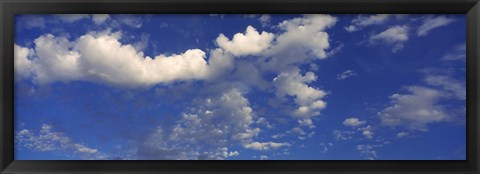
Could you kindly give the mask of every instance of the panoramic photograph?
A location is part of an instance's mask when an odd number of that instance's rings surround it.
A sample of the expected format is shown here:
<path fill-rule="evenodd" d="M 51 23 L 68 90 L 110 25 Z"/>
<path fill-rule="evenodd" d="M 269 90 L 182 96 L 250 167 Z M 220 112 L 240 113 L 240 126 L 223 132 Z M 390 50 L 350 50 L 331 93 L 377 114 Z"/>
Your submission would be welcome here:
<path fill-rule="evenodd" d="M 14 160 L 466 160 L 466 17 L 462 14 L 210 14 L 26 14 L 15 16 L 14 37 L 14 117 Z"/>

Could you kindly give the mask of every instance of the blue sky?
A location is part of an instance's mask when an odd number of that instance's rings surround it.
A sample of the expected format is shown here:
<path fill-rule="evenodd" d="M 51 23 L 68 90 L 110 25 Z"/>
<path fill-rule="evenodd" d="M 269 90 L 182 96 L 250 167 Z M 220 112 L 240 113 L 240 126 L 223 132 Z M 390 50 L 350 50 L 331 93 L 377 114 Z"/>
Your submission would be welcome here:
<path fill-rule="evenodd" d="M 202 15 L 17 15 L 15 25 L 15 160 L 50 160 L 92 159 L 155 160 L 168 159 L 283 160 L 466 160 L 465 97 L 465 50 L 466 28 L 465 15 L 374 15 L 241 15 L 206 14 Z"/>

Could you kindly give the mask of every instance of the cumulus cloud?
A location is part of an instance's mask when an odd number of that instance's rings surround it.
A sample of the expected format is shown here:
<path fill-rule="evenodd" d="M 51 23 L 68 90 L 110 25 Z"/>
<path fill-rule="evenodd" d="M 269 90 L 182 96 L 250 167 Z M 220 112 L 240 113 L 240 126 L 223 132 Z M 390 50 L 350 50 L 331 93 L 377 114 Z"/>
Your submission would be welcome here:
<path fill-rule="evenodd" d="M 344 120 L 343 125 L 347 126 L 351 126 L 353 127 L 362 125 L 366 123 L 366 121 L 362 121 L 357 118 L 348 118 Z"/>
<path fill-rule="evenodd" d="M 406 125 L 408 129 L 412 130 L 416 130 L 427 131 L 427 124 L 433 123 L 440 122 L 448 120 L 449 116 L 444 109 L 439 103 L 443 96 L 441 91 L 430 88 L 417 86 L 411 86 L 407 88 L 408 94 L 395 94 L 390 96 L 391 102 L 391 106 L 387 107 L 382 111 L 378 113 L 382 121 L 382 124 L 390 126 Z"/>
<path fill-rule="evenodd" d="M 274 78 L 273 82 L 276 89 L 276 95 L 279 97 L 290 96 L 295 97 L 294 102 L 299 106 L 293 113 L 294 116 L 301 118 L 308 118 L 319 115 L 319 111 L 326 107 L 326 103 L 322 99 L 326 94 L 325 92 L 319 89 L 309 86 L 307 83 L 314 81 L 317 79 L 316 75 L 312 72 L 308 72 L 302 76 L 298 69 L 287 73 L 282 73 Z"/>
<path fill-rule="evenodd" d="M 424 36 L 428 35 L 431 30 L 444 26 L 445 26 L 455 21 L 451 18 L 450 18 L 443 16 L 437 16 L 439 17 L 431 18 L 433 17 L 426 18 L 423 22 L 423 23 L 417 30 L 417 35 L 420 36 Z"/>
<path fill-rule="evenodd" d="M 337 80 L 343 80 L 351 77 L 356 75 L 356 71 L 355 73 L 353 70 L 349 70 L 345 71 L 337 75 Z"/>
<path fill-rule="evenodd" d="M 328 40 L 328 33 L 324 31 L 327 28 L 332 26 L 336 23 L 337 19 L 334 17 L 327 15 L 307 15 L 302 18 L 296 18 L 291 20 L 287 20 L 280 23 L 278 27 L 286 31 L 286 32 L 281 34 L 277 39 L 278 45 L 277 50 L 286 46 L 292 46 L 292 44 L 301 44 L 297 46 L 302 46 L 308 48 L 312 54 L 319 58 L 326 58 L 326 54 L 325 49 L 330 47 Z"/>
<path fill-rule="evenodd" d="M 367 26 L 372 25 L 381 24 L 388 20 L 391 15 L 387 14 L 378 14 L 374 15 L 370 15 L 368 16 L 364 15 L 360 15 L 356 18 L 352 20 L 350 25 L 346 27 L 345 28 L 346 31 L 350 32 L 354 32 L 359 30 Z"/>
<path fill-rule="evenodd" d="M 278 28 L 284 31 L 284 32 L 278 35 L 274 42 L 273 46 L 266 52 L 267 56 L 272 59 L 267 59 L 263 66 L 265 69 L 278 72 L 296 65 L 305 63 L 317 59 L 323 59 L 328 58 L 327 51 L 330 47 L 329 34 L 324 30 L 336 24 L 337 19 L 335 17 L 328 15 L 305 15 L 302 17 L 283 21 L 277 25 Z"/>
<path fill-rule="evenodd" d="M 198 49 L 190 49 L 178 54 L 162 54 L 152 57 L 146 55 L 134 44 L 122 44 L 122 33 L 107 31 L 87 33 L 77 38 L 70 38 L 45 34 L 37 38 L 32 49 L 18 46 L 18 59 L 24 62 L 18 64 L 20 71 L 16 74 L 28 74 L 34 83 L 45 85 L 56 82 L 85 81 L 127 88 L 150 87 L 159 84 L 170 84 L 181 81 L 203 80 L 210 85 L 214 86 L 215 92 L 210 92 L 202 89 L 195 100 L 206 99 L 201 103 L 196 103 L 179 114 L 180 119 L 171 127 L 159 126 L 140 143 L 136 152 L 140 159 L 222 159 L 236 154 L 234 150 L 225 152 L 224 148 L 229 148 L 234 144 L 238 147 L 259 143 L 270 149 L 276 149 L 279 144 L 283 147 L 290 143 L 262 142 L 254 139 L 263 131 L 258 126 L 268 126 L 269 124 L 254 123 L 256 115 L 244 94 L 252 87 L 257 87 L 262 90 L 274 89 L 276 97 L 288 99 L 292 97 L 295 106 L 289 114 L 294 117 L 300 126 L 314 128 L 312 117 L 319 115 L 319 111 L 326 107 L 326 103 L 323 99 L 326 94 L 324 91 L 308 84 L 317 80 L 314 72 L 300 73 L 297 66 L 316 59 L 327 58 L 329 45 L 328 34 L 323 30 L 336 24 L 336 18 L 328 15 L 306 15 L 302 17 L 283 21 L 278 26 L 281 30 L 279 37 L 265 31 L 261 32 L 250 26 L 242 33 L 237 33 L 230 39 L 225 36 L 216 40 L 219 48 L 210 49 L 208 53 Z M 91 15 L 96 24 L 120 22 L 120 16 Z M 252 64 L 244 59 L 235 59 L 236 56 L 258 55 L 260 57 Z M 277 75 L 273 84 L 263 79 L 266 72 L 272 71 Z M 233 90 L 226 90 L 229 84 L 238 84 Z M 312 137 L 315 132 L 305 133 L 305 137 Z M 296 38 L 294 33 L 299 31 L 301 38 Z M 249 48 L 237 47 L 238 43 Z M 199 143 L 205 145 L 200 150 Z M 21 72 L 29 69 L 29 73 Z M 25 56 L 28 49 L 29 56 Z"/>
<path fill-rule="evenodd" d="M 74 155 L 80 158 L 85 159 L 101 159 L 105 158 L 105 155 L 101 153 L 96 149 L 88 147 L 84 145 L 74 142 L 73 140 L 62 133 L 53 131 L 53 127 L 47 124 L 43 124 L 38 134 L 31 130 L 23 129 L 15 133 L 15 143 L 32 150 L 44 152 L 49 151 L 54 151 L 66 154 L 67 155 Z"/>
<path fill-rule="evenodd" d="M 409 28 L 408 26 L 404 25 L 401 26 L 399 25 L 388 28 L 387 30 L 386 30 L 380 33 L 371 36 L 370 39 L 370 43 L 373 44 L 382 43 L 392 45 L 393 47 L 392 51 L 395 52 L 403 48 L 404 44 L 403 43 L 407 41 L 409 38 L 408 34 Z"/>
<path fill-rule="evenodd" d="M 274 37 L 274 34 L 270 33 L 264 31 L 260 33 L 252 26 L 247 26 L 245 33 L 238 33 L 233 36 L 232 41 L 223 34 L 220 34 L 216 40 L 219 47 L 236 56 L 240 56 L 253 55 L 261 53 L 270 46 L 272 41 Z"/>
<path fill-rule="evenodd" d="M 181 80 L 204 79 L 207 77 L 209 69 L 206 59 L 206 53 L 198 49 L 190 49 L 181 54 L 165 55 L 161 54 L 153 58 L 147 56 L 145 57 L 142 52 L 137 51 L 134 46 L 120 43 L 121 33 L 90 33 L 82 36 L 73 42 L 63 37 L 56 37 L 49 34 L 41 36 L 35 40 L 35 52 L 36 59 L 31 62 L 35 80 L 41 84 L 45 84 L 56 81 L 65 81 L 80 80 L 101 82 L 109 84 L 134 87 L 141 86 L 147 86 L 159 83 L 167 83 Z M 219 65 L 224 65 L 216 58 L 212 58 L 212 64 Z M 27 71 L 19 67 L 19 72 Z"/>
<path fill-rule="evenodd" d="M 281 147 L 290 146 L 290 144 L 288 143 L 284 143 L 266 142 L 251 142 L 253 143 L 245 144 L 244 146 L 245 148 L 255 150 L 265 150 L 276 149 Z"/>

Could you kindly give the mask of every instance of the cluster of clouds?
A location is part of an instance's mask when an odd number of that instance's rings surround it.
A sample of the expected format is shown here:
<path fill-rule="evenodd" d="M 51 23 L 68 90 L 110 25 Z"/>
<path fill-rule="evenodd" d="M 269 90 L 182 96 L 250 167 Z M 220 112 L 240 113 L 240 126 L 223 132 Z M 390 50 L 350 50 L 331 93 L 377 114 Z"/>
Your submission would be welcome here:
<path fill-rule="evenodd" d="M 331 56 L 329 34 L 324 30 L 336 24 L 337 19 L 329 15 L 304 15 L 304 16 L 284 21 L 275 26 L 281 32 L 277 34 L 258 30 L 252 26 L 246 27 L 245 31 L 230 36 L 220 33 L 215 41 L 217 47 L 210 50 L 190 49 L 178 54 L 161 54 L 151 57 L 146 55 L 136 45 L 122 43 L 122 33 L 109 30 L 98 32 L 90 32 L 72 40 L 66 37 L 49 34 L 42 35 L 33 41 L 33 47 L 26 47 L 15 44 L 15 80 L 31 80 L 38 85 L 46 85 L 57 82 L 84 81 L 131 89 L 142 88 L 150 88 L 159 84 L 171 85 L 177 82 L 206 81 L 204 88 L 196 89 L 199 95 L 191 96 L 193 102 L 181 113 L 173 126 L 158 126 L 142 140 L 137 142 L 137 148 L 134 153 L 137 159 L 224 159 L 238 156 L 242 152 L 232 147 L 256 151 L 265 151 L 290 148 L 294 143 L 288 142 L 264 140 L 261 135 L 265 126 L 276 119 L 258 114 L 246 96 L 251 88 L 256 87 L 267 92 L 272 92 L 277 100 L 288 106 L 285 115 L 299 124 L 288 130 L 301 139 L 314 136 L 315 132 L 308 134 L 300 127 L 315 128 L 314 120 L 327 105 L 325 98 L 328 94 L 325 90 L 311 84 L 317 81 L 317 75 L 313 71 L 302 72 L 300 67 Z M 428 124 L 450 120 L 451 116 L 440 103 L 446 99 L 465 100 L 465 85 L 449 76 L 436 74 L 426 76 L 424 80 L 427 86 L 407 86 L 404 93 L 390 96 L 390 105 L 378 113 L 382 126 L 405 126 L 407 130 L 397 133 L 398 138 L 406 137 L 414 130 L 426 131 Z M 44 125 L 38 136 L 26 129 L 17 133 L 17 141 L 28 148 L 46 151 L 55 148 L 72 151 L 88 158 L 92 156 L 102 156 L 98 150 L 74 143 L 71 139 L 59 133 L 51 131 L 51 126 Z M 372 44 L 383 44 L 392 45 L 394 52 L 402 49 L 411 36 L 410 32 L 414 29 L 407 25 L 397 25 L 370 36 L 368 42 Z M 334 130 L 332 136 L 337 141 L 350 140 L 357 132 L 368 140 L 375 139 L 374 126 L 356 117 L 344 119 L 342 124 L 351 129 L 346 131 Z M 380 25 L 391 19 L 392 15 L 361 15 L 345 28 L 348 32 L 355 32 L 372 25 Z M 447 25 L 454 21 L 444 16 L 423 19 L 424 24 L 417 30 L 417 36 L 425 36 L 433 29 Z M 99 25 L 113 19 L 108 15 L 71 15 L 59 17 L 65 22 L 73 22 L 88 18 Z M 356 149 L 368 159 L 373 159 L 377 157 L 375 149 L 383 146 L 375 145 L 358 145 Z M 142 25 L 136 17 L 116 19 L 127 25 L 138 28 Z M 336 76 L 339 81 L 356 75 L 356 71 L 348 70 Z M 265 26 L 271 22 L 270 16 L 261 15 L 259 19 Z M 458 60 L 462 53 L 446 57 L 445 60 Z M 273 79 L 265 79 L 264 74 L 274 73 Z M 333 145 L 323 144 L 325 153 Z M 277 134 L 277 141 L 287 134 Z"/>
<path fill-rule="evenodd" d="M 385 44 L 392 46 L 392 52 L 396 52 L 404 48 L 404 44 L 412 37 L 412 33 L 419 37 L 423 37 L 428 35 L 434 29 L 448 25 L 455 21 L 454 19 L 446 16 L 441 15 L 435 17 L 429 16 L 421 18 L 422 24 L 418 27 L 414 28 L 409 24 L 389 26 L 387 29 L 377 33 L 370 34 L 368 41 L 368 43 L 372 45 Z M 344 28 L 348 32 L 355 32 L 363 29 L 369 26 L 376 25 L 383 25 L 391 19 L 404 19 L 404 15 L 382 14 L 377 14 L 373 15 L 360 15 L 356 18 L 352 20 L 350 25 Z"/>
<path fill-rule="evenodd" d="M 447 63 L 442 70 L 428 69 L 420 71 L 425 75 L 421 80 L 422 84 L 416 85 L 404 86 L 401 93 L 397 93 L 389 96 L 390 102 L 387 106 L 377 113 L 380 123 L 375 126 L 372 120 L 368 126 L 361 127 L 368 123 L 356 117 L 346 118 L 341 124 L 352 129 L 348 130 L 334 130 L 332 133 L 333 139 L 337 141 L 346 141 L 356 138 L 356 135 L 363 135 L 367 140 L 384 141 L 383 137 L 375 136 L 374 131 L 386 127 L 400 127 L 400 131 L 396 133 L 394 138 L 402 138 L 413 137 L 416 133 L 429 131 L 429 124 L 442 123 L 457 122 L 465 117 L 465 107 L 461 105 L 466 101 L 466 85 L 464 80 L 453 77 L 458 70 L 452 70 L 451 65 Z M 357 151 L 367 159 L 374 159 L 378 158 L 376 149 L 384 147 L 385 144 L 390 144 L 386 141 L 382 144 L 361 144 L 357 145 Z M 447 53 L 440 61 L 449 62 L 454 61 L 464 61 L 465 55 L 465 44 L 459 44 L 451 53 Z M 458 102 L 460 106 L 452 106 L 445 101 Z"/>
<path fill-rule="evenodd" d="M 147 56 L 133 44 L 125 44 L 121 42 L 123 36 L 121 32 L 113 32 L 109 30 L 98 32 L 89 32 L 72 40 L 66 37 L 45 34 L 35 39 L 31 48 L 15 45 L 15 64 L 16 80 L 31 80 L 40 86 L 58 82 L 84 81 L 125 88 L 150 88 L 158 84 L 171 84 L 176 82 L 205 81 L 214 87 L 206 87 L 197 92 L 204 94 L 193 97 L 194 102 L 182 112 L 179 120 L 171 127 L 159 125 L 151 134 L 147 135 L 144 141 L 139 141 L 135 152 L 138 159 L 223 159 L 237 156 L 241 153 L 229 147 L 239 146 L 249 150 L 264 151 L 290 147 L 292 143 L 256 140 L 262 131 L 261 124 L 272 118 L 258 117 L 245 96 L 250 85 L 254 86 L 263 84 L 272 86 L 263 89 L 274 89 L 275 98 L 293 97 L 294 109 L 287 113 L 302 126 L 314 127 L 313 117 L 320 115 L 320 111 L 326 107 L 326 102 L 322 100 L 328 93 L 309 84 L 317 80 L 315 72 L 300 73 L 299 66 L 315 60 L 328 58 L 327 51 L 330 47 L 328 35 L 324 30 L 336 24 L 336 18 L 328 15 L 303 15 L 305 16 L 283 21 L 276 26 L 283 32 L 276 34 L 258 30 L 249 25 L 244 32 L 235 34 L 230 38 L 221 32 L 215 41 L 218 48 L 211 49 L 208 53 L 199 49 L 189 49 L 182 53 L 166 55 L 162 54 L 152 57 Z M 109 15 L 72 15 L 61 17 L 64 22 L 73 22 L 89 18 L 98 24 L 110 20 Z M 278 73 L 274 79 L 263 79 L 262 73 Z M 245 62 L 250 60 L 249 56 L 258 56 L 253 65 Z M 265 23 L 270 21 L 269 16 L 261 16 L 259 20 Z M 240 72 L 249 72 L 251 76 L 241 77 Z M 206 91 L 215 87 L 216 91 Z M 314 136 L 311 132 L 308 137 Z"/>
<path fill-rule="evenodd" d="M 63 134 L 64 133 L 54 131 L 52 126 L 44 123 L 41 127 L 39 132 L 37 133 L 31 130 L 23 129 L 15 133 L 15 143 L 21 145 L 21 146 L 35 151 L 48 152 L 48 151 L 65 154 L 72 157 L 79 157 L 82 159 L 104 159 L 106 158 L 105 154 L 101 153 L 97 149 L 88 147 L 79 143 L 74 142 L 71 138 Z"/>
<path fill-rule="evenodd" d="M 351 129 L 349 130 L 335 130 L 332 132 L 333 138 L 337 141 L 343 141 L 352 139 L 355 134 L 359 134 L 363 136 L 367 139 L 373 139 L 374 137 L 373 138 L 374 133 L 373 128 L 371 125 L 367 125 L 363 127 L 362 126 L 368 123 L 366 122 L 368 121 L 362 121 L 361 119 L 354 117 L 349 117 L 351 118 L 346 118 L 342 123 L 342 124 L 347 127 Z"/>

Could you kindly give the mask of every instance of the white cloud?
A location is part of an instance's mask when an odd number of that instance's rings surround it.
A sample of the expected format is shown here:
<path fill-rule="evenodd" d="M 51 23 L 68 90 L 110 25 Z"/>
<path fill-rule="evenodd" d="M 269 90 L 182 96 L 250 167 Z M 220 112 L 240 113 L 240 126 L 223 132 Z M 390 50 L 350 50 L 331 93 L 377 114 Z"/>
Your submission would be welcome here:
<path fill-rule="evenodd" d="M 403 132 L 399 132 L 396 136 L 398 138 L 402 138 L 407 136 L 410 134 L 408 132 L 402 131 Z"/>
<path fill-rule="evenodd" d="M 293 113 L 294 116 L 304 119 L 319 115 L 319 111 L 326 107 L 326 103 L 322 99 L 326 94 L 325 92 L 319 89 L 310 86 L 305 83 L 311 82 L 316 80 L 316 75 L 312 72 L 307 72 L 303 77 L 299 72 L 299 70 L 295 70 L 288 73 L 282 73 L 273 79 L 273 83 L 277 90 L 276 93 L 277 97 L 291 96 L 295 97 L 294 102 L 299 106 Z"/>
<path fill-rule="evenodd" d="M 115 15 L 115 19 L 121 23 L 128 26 L 135 28 L 141 28 L 143 26 L 142 19 L 140 16 L 132 15 L 133 14 L 129 14 L 125 15 Z"/>
<path fill-rule="evenodd" d="M 368 139 L 372 139 L 374 134 L 374 133 L 371 126 L 369 124 L 369 126 L 359 129 L 362 133 L 362 135 L 363 135 Z"/>
<path fill-rule="evenodd" d="M 15 44 L 14 47 L 14 62 L 15 78 L 18 79 L 29 77 L 31 74 L 32 67 L 32 63 L 30 59 L 29 59 L 32 55 L 33 54 L 33 50 L 23 47 L 19 46 Z"/>
<path fill-rule="evenodd" d="M 305 135 L 306 133 L 304 130 L 299 127 L 295 127 L 293 128 L 292 128 L 291 132 L 295 133 L 299 135 Z"/>
<path fill-rule="evenodd" d="M 366 123 L 366 121 L 362 121 L 357 118 L 348 118 L 344 120 L 343 125 L 347 126 L 351 126 L 353 127 L 362 125 Z"/>
<path fill-rule="evenodd" d="M 455 21 L 453 20 L 455 19 L 444 17 L 446 16 L 437 16 L 439 17 L 431 18 L 431 17 L 424 20 L 422 25 L 418 28 L 417 33 L 418 36 L 424 36 L 428 35 L 430 31 L 436 28 L 440 27 L 445 26 Z"/>
<path fill-rule="evenodd" d="M 366 158 L 365 159 L 371 160 L 375 160 L 377 157 L 377 151 L 374 149 L 383 147 L 383 145 L 381 144 L 377 145 L 373 145 L 364 144 L 360 145 L 357 145 L 357 151 L 359 151 L 361 155 L 362 155 Z"/>
<path fill-rule="evenodd" d="M 391 15 L 387 14 L 377 14 L 375 15 L 371 15 L 367 16 L 363 15 L 360 15 L 356 18 L 351 21 L 351 25 L 350 25 L 344 28 L 349 32 L 354 32 L 359 30 L 363 28 L 364 27 L 371 25 L 381 24 L 388 20 Z"/>
<path fill-rule="evenodd" d="M 78 51 L 72 50 L 74 43 L 63 37 L 56 37 L 50 34 L 49 34 L 38 37 L 34 42 L 35 44 L 35 55 L 36 59 L 32 63 L 34 73 L 34 77 L 37 82 L 41 84 L 49 83 L 53 81 L 66 81 L 78 79 L 82 76 L 82 72 L 80 70 L 80 65 L 79 63 L 80 55 Z"/>
<path fill-rule="evenodd" d="M 205 79 L 214 72 L 210 72 L 209 66 L 206 60 L 206 54 L 202 50 L 196 49 L 192 49 L 178 55 L 175 54 L 167 56 L 162 54 L 153 58 L 145 56 L 131 45 L 125 45 L 119 42 L 122 34 L 116 33 L 102 32 L 104 33 L 91 33 L 84 35 L 72 42 L 65 38 L 61 37 L 56 37 L 50 34 L 39 37 L 35 41 L 35 55 L 36 59 L 31 62 L 35 80 L 40 84 L 45 84 L 57 81 L 66 81 L 79 80 L 100 82 L 108 84 L 132 87 L 144 86 L 148 86 L 159 83 L 168 83 L 176 81 L 185 80 Z M 211 71 L 218 71 L 230 66 L 228 57 L 222 57 L 222 53 L 218 53 L 215 49 L 212 53 L 212 66 Z M 20 65 L 18 71 L 28 71 L 22 68 L 28 68 Z"/>
<path fill-rule="evenodd" d="M 160 127 L 145 140 L 146 146 L 141 148 L 141 154 L 142 158 L 151 159 L 223 159 L 231 156 L 235 156 L 235 150 L 228 153 L 222 149 L 234 146 L 241 146 L 247 148 L 246 144 L 252 144 L 254 138 L 260 133 L 261 129 L 253 126 L 255 114 L 250 106 L 248 101 L 239 90 L 234 88 L 207 98 L 196 98 L 192 100 L 192 107 L 187 109 L 188 112 L 183 112 L 180 120 L 175 123 L 173 127 L 169 128 L 164 128 Z M 273 143 L 268 146 L 272 149 L 278 148 L 278 144 Z"/>
<path fill-rule="evenodd" d="M 450 93 L 460 100 L 466 100 L 466 88 L 465 83 L 454 79 L 449 76 L 445 75 L 429 75 L 424 79 L 427 84 L 434 86 L 439 86 L 446 91 L 447 94 Z"/>
<path fill-rule="evenodd" d="M 59 19 L 63 21 L 64 22 L 68 23 L 72 23 L 80 20 L 85 19 L 90 17 L 90 15 L 86 14 L 58 14 Z"/>
<path fill-rule="evenodd" d="M 24 26 L 29 29 L 36 28 L 45 28 L 47 22 L 43 16 L 35 15 L 19 15 L 19 17 L 15 20 L 19 20 L 17 21 L 20 25 L 18 26 Z"/>
<path fill-rule="evenodd" d="M 38 134 L 31 130 L 23 129 L 15 133 L 15 143 L 32 150 L 45 152 L 48 151 L 53 151 L 61 153 L 65 155 L 75 155 L 80 158 L 85 159 L 101 159 L 105 158 L 104 154 L 100 153 L 97 149 L 91 148 L 81 144 L 76 143 L 70 138 L 66 136 L 60 132 L 54 132 L 52 126 L 47 124 L 43 124 Z"/>
<path fill-rule="evenodd" d="M 260 33 L 252 26 L 248 26 L 244 34 L 240 33 L 235 34 L 231 41 L 224 34 L 220 34 L 217 38 L 216 41 L 219 47 L 236 56 L 255 55 L 261 53 L 269 47 L 270 47 L 272 41 L 274 37 L 274 34 L 270 33 L 264 31 Z"/>
<path fill-rule="evenodd" d="M 275 139 L 279 139 L 285 137 L 285 134 L 276 134 L 271 136 L 273 137 L 271 138 Z"/>
<path fill-rule="evenodd" d="M 355 74 L 357 73 L 352 70 L 348 70 L 346 71 L 345 71 L 337 75 L 337 79 L 339 80 L 343 80 L 351 77 L 357 75 Z"/>
<path fill-rule="evenodd" d="M 321 153 L 327 153 L 329 151 L 329 147 L 333 147 L 333 144 L 331 143 L 321 143 L 319 144 L 321 149 L 320 150 Z"/>
<path fill-rule="evenodd" d="M 427 124 L 444 121 L 448 120 L 449 116 L 441 105 L 438 104 L 443 97 L 443 93 L 441 91 L 429 88 L 417 86 L 411 86 L 407 88 L 409 94 L 395 94 L 390 96 L 391 102 L 391 106 L 387 107 L 382 111 L 378 113 L 384 125 L 392 126 L 405 125 L 408 129 L 413 130 L 427 131 Z"/>
<path fill-rule="evenodd" d="M 337 19 L 334 17 L 327 15 L 307 15 L 302 18 L 297 18 L 290 20 L 286 20 L 279 24 L 279 28 L 287 31 L 278 36 L 277 41 L 278 42 L 277 49 L 282 49 L 286 47 L 292 47 L 295 45 L 302 47 L 308 48 L 316 57 L 321 58 L 326 58 L 327 56 L 325 50 L 330 47 L 328 40 L 328 33 L 324 32 L 325 29 L 332 26 L 336 23 Z"/>
<path fill-rule="evenodd" d="M 328 57 L 327 51 L 330 48 L 329 37 L 328 33 L 323 30 L 336 24 L 337 19 L 329 15 L 305 15 L 302 17 L 284 21 L 275 26 L 283 31 L 285 31 L 277 36 L 271 48 L 265 52 L 266 56 L 263 60 L 262 68 L 269 71 L 280 72 L 291 69 L 292 67 L 300 64 L 309 63 L 316 59 L 324 59 Z"/>
<path fill-rule="evenodd" d="M 245 144 L 244 146 L 245 148 L 255 150 L 266 150 L 275 149 L 283 147 L 290 146 L 290 144 L 289 143 L 285 143 L 267 142 L 251 142 L 253 143 Z"/>
<path fill-rule="evenodd" d="M 407 41 L 409 38 L 408 34 L 409 28 L 408 26 L 404 25 L 401 26 L 399 25 L 388 28 L 387 30 L 386 30 L 370 37 L 370 43 L 373 44 L 382 43 L 386 44 L 393 45 L 393 47 L 392 51 L 395 52 L 403 48 L 404 44 L 403 43 Z"/>
<path fill-rule="evenodd" d="M 306 126 L 310 128 L 315 128 L 315 126 L 312 120 L 313 119 L 303 119 L 296 121 L 298 122 L 300 126 Z"/>
<path fill-rule="evenodd" d="M 228 156 L 230 157 L 234 157 L 239 155 L 239 152 L 237 151 L 232 151 L 234 152 L 230 152 Z"/>
<path fill-rule="evenodd" d="M 456 46 L 455 50 L 451 53 L 448 54 L 443 57 L 442 58 L 443 61 L 452 61 L 461 60 L 466 61 L 466 44 L 464 43 Z"/>
<path fill-rule="evenodd" d="M 334 130 L 332 134 L 333 134 L 335 140 L 339 141 L 342 140 L 347 140 L 352 139 L 352 135 L 356 132 L 352 131 L 344 131 Z"/>
<path fill-rule="evenodd" d="M 92 16 L 92 20 L 93 20 L 95 24 L 99 25 L 103 23 L 109 19 L 110 15 L 106 14 L 93 14 Z"/>
<path fill-rule="evenodd" d="M 271 16 L 267 14 L 264 14 L 259 17 L 259 21 L 261 22 L 262 26 L 262 27 L 266 27 L 270 22 L 271 20 Z"/>
<path fill-rule="evenodd" d="M 88 34 L 79 38 L 75 47 L 80 53 L 83 66 L 88 68 L 83 69 L 85 75 L 110 83 L 124 85 L 148 85 L 165 82 L 167 83 L 178 80 L 203 79 L 207 74 L 207 63 L 205 59 L 205 54 L 202 50 L 196 49 L 188 50 L 180 55 L 159 55 L 154 58 L 148 57 L 144 57 L 142 52 L 138 52 L 132 45 L 123 45 L 118 41 L 119 37 L 113 34 L 109 35 L 101 35 L 97 36 Z"/>

